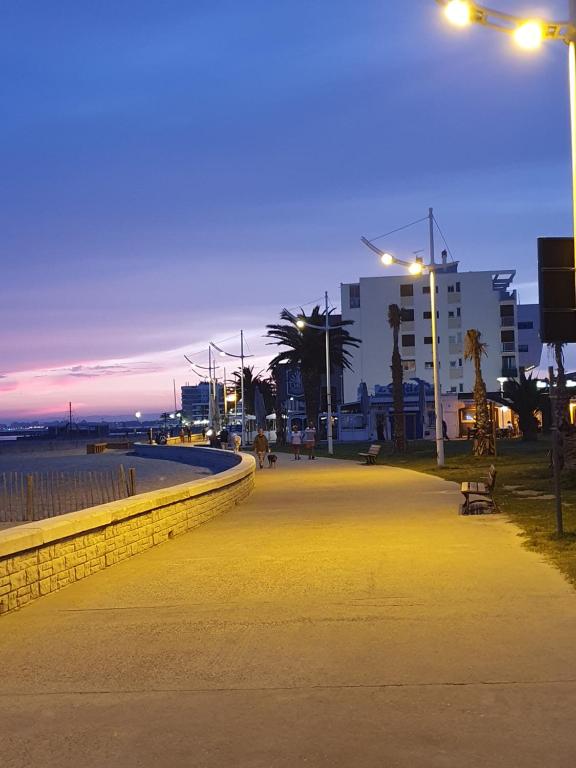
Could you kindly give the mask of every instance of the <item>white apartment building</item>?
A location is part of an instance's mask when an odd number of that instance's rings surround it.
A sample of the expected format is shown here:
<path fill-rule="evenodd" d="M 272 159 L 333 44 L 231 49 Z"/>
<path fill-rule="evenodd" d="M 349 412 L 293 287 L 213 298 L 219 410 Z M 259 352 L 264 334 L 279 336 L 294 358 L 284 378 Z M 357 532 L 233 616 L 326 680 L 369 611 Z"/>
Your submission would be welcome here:
<path fill-rule="evenodd" d="M 437 266 L 437 322 L 440 384 L 442 393 L 472 393 L 474 384 L 474 368 L 472 362 L 464 360 L 464 337 L 468 329 L 479 329 L 487 346 L 487 356 L 482 359 L 483 374 L 488 392 L 500 391 L 499 378 L 518 376 L 518 361 L 517 296 L 511 285 L 515 275 L 515 270 L 458 272 L 458 263 L 448 263 L 443 253 L 443 263 Z M 344 402 L 356 401 L 359 383 L 365 382 L 370 393 L 376 385 L 385 385 L 391 382 L 392 331 L 388 323 L 388 306 L 395 303 L 405 310 L 408 319 L 401 324 L 399 340 L 405 379 L 418 378 L 433 383 L 431 315 L 429 279 L 426 275 L 417 277 L 402 275 L 362 278 L 358 282 L 341 286 L 342 317 L 355 323 L 348 329 L 352 335 L 362 339 L 360 348 L 352 350 L 351 363 L 353 370 L 344 370 Z"/>

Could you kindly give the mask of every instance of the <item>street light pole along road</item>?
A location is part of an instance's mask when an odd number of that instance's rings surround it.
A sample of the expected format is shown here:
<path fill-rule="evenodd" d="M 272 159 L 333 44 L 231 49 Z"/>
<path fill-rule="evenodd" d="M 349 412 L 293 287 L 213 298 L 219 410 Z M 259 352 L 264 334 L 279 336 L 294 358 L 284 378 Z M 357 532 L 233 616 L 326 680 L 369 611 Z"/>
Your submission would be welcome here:
<path fill-rule="evenodd" d="M 434 388 L 436 447 L 437 455 L 437 466 L 444 467 L 445 460 L 442 407 L 439 374 L 439 365 L 437 321 L 436 270 L 439 266 L 435 262 L 434 231 L 434 220 L 433 209 L 429 208 L 428 218 L 429 222 L 430 252 L 430 264 L 424 265 L 420 259 L 410 262 L 394 257 L 390 253 L 382 251 L 371 241 L 364 237 L 360 238 L 362 242 L 380 257 L 382 264 L 386 266 L 396 264 L 406 267 L 410 273 L 415 276 L 428 272 L 429 277 L 433 365 L 433 382 Z"/>
<path fill-rule="evenodd" d="M 573 233 L 576 234 L 576 0 L 568 0 L 569 8 L 569 20 L 559 22 L 537 18 L 524 18 L 501 12 L 467 0 L 435 0 L 443 8 L 446 16 L 450 22 L 462 28 L 470 24 L 478 24 L 511 35 L 519 47 L 530 51 L 537 50 L 544 41 L 559 40 L 568 45 L 571 151 L 572 187 L 572 205 Z M 574 241 L 575 249 L 574 261 L 576 266 L 576 235 Z"/>
<path fill-rule="evenodd" d="M 325 334 L 326 385 L 327 387 L 327 439 L 328 453 L 332 456 L 334 452 L 333 445 L 332 410 L 331 375 L 330 348 L 329 335 L 330 331 L 344 328 L 344 325 L 336 325 L 330 326 L 329 321 L 329 308 L 328 293 L 326 290 L 325 295 L 325 322 L 324 326 L 312 324 L 303 318 L 292 315 L 293 322 L 301 329 L 305 327 L 311 328 L 315 330 L 324 330 Z"/>

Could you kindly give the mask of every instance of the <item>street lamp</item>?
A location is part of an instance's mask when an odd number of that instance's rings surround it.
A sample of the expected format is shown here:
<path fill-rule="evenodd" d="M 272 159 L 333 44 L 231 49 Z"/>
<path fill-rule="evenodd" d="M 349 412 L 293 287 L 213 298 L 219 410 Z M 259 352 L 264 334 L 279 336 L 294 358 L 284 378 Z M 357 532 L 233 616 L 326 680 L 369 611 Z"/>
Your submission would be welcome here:
<path fill-rule="evenodd" d="M 441 5 L 448 20 L 454 24 L 461 27 L 474 23 L 510 34 L 517 45 L 525 50 L 533 51 L 538 49 L 544 41 L 559 40 L 568 45 L 569 73 L 569 86 L 572 164 L 572 201 L 574 234 L 576 235 L 576 0 L 569 0 L 569 20 L 560 22 L 534 18 L 524 18 L 487 8 L 482 5 L 464 0 L 435 0 Z M 576 250 L 576 236 L 574 241 Z"/>
<path fill-rule="evenodd" d="M 221 357 L 229 357 L 241 360 L 241 373 L 240 377 L 241 387 L 242 413 L 242 446 L 245 441 L 245 410 L 244 383 L 244 361 L 246 357 L 251 357 L 254 355 L 244 355 L 244 334 L 242 329 L 240 332 L 240 355 L 230 353 L 224 350 L 213 342 L 210 342 L 210 346 L 216 350 Z"/>
<path fill-rule="evenodd" d="M 443 434 L 443 426 L 439 372 L 436 297 L 436 270 L 440 265 L 435 264 L 433 260 L 433 250 L 431 250 L 432 262 L 428 265 L 424 265 L 420 259 L 410 262 L 400 259 L 388 253 L 383 252 L 370 241 L 362 236 L 361 241 L 380 257 L 381 262 L 387 266 L 397 264 L 406 267 L 411 275 L 418 276 L 428 271 L 429 276 L 432 334 L 433 373 L 435 412 L 437 463 L 439 467 L 443 467 L 445 462 Z M 430 209 L 431 245 L 433 244 L 432 230 L 433 224 L 432 209 Z"/>
<path fill-rule="evenodd" d="M 297 327 L 301 330 L 307 327 L 316 330 L 323 330 L 325 334 L 326 381 L 327 393 L 327 432 L 328 454 L 333 455 L 332 406 L 331 379 L 330 349 L 329 336 L 330 331 L 344 328 L 344 325 L 329 325 L 329 314 L 328 293 L 325 291 L 325 325 L 321 326 L 310 323 L 302 318 L 297 318 L 291 315 L 293 321 Z"/>

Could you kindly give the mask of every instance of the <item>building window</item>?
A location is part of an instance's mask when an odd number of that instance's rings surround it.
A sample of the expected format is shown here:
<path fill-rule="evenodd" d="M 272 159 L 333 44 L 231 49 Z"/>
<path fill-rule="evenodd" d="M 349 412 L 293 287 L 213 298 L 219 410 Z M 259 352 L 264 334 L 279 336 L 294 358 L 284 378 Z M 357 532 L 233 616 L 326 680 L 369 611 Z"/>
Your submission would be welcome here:
<path fill-rule="evenodd" d="M 459 392 L 462 393 L 463 393 L 464 389 L 464 385 L 463 384 L 459 384 Z"/>
<path fill-rule="evenodd" d="M 457 342 L 457 337 L 453 335 L 449 336 L 449 343 L 452 344 L 456 344 Z"/>
<path fill-rule="evenodd" d="M 402 346 L 405 347 L 415 347 L 415 335 L 413 334 L 403 334 L 402 337 Z"/>
<path fill-rule="evenodd" d="M 521 353 L 528 353 L 529 350 L 529 346 L 527 345 L 519 345 L 518 347 L 518 351 Z"/>
<path fill-rule="evenodd" d="M 521 330 L 531 330 L 535 327 L 532 321 L 521 321 L 523 322 L 518 322 L 518 329 Z"/>
<path fill-rule="evenodd" d="M 462 367 L 463 366 L 463 362 L 462 358 L 459 358 L 459 367 Z"/>
<path fill-rule="evenodd" d="M 454 285 L 449 285 L 447 291 L 448 289 L 448 293 L 453 293 L 455 292 L 455 288 Z"/>
<path fill-rule="evenodd" d="M 424 365 L 425 369 L 428 370 L 433 369 L 433 362 L 431 361 L 426 361 Z"/>
<path fill-rule="evenodd" d="M 416 371 L 416 361 L 412 359 L 408 359 L 410 360 L 403 360 L 402 363 L 402 368 L 405 373 L 412 373 Z"/>
<path fill-rule="evenodd" d="M 452 386 L 450 389 L 450 393 L 457 393 L 457 388 L 456 386 Z"/>
<path fill-rule="evenodd" d="M 430 294 L 430 287 L 428 286 L 424 286 L 422 289 L 422 293 L 425 294 Z M 436 293 L 437 295 L 438 291 L 438 286 L 436 286 L 435 294 Z"/>
<path fill-rule="evenodd" d="M 515 340 L 515 334 L 514 330 L 502 330 L 501 333 L 501 340 L 504 344 L 506 342 L 513 343 Z"/>
<path fill-rule="evenodd" d="M 459 306 L 456 311 L 456 315 L 459 319 L 461 316 L 461 309 Z"/>
<path fill-rule="evenodd" d="M 349 286 L 349 305 L 350 309 L 360 308 L 360 284 L 353 284 Z"/>
<path fill-rule="evenodd" d="M 500 304 L 500 317 L 514 317 L 514 304 Z"/>
<path fill-rule="evenodd" d="M 455 360 L 450 360 L 450 367 L 452 368 L 456 368 L 457 366 L 457 361 Z"/>
<path fill-rule="evenodd" d="M 424 337 L 424 344 L 428 344 L 431 345 L 432 343 L 433 337 L 429 336 L 431 337 Z M 440 343 L 440 337 L 438 337 L 438 343 Z"/>
<path fill-rule="evenodd" d="M 410 309 L 406 308 L 402 310 L 402 322 L 413 322 L 414 320 L 414 309 Z"/>
<path fill-rule="evenodd" d="M 461 284 L 460 282 L 456 282 L 455 287 L 455 292 L 460 293 L 461 291 Z"/>
<path fill-rule="evenodd" d="M 400 296 L 403 297 L 412 297 L 414 294 L 414 287 L 412 283 L 408 284 L 401 284 L 400 287 Z"/>
<path fill-rule="evenodd" d="M 454 311 L 449 311 L 448 316 L 450 318 L 454 318 L 455 316 L 455 315 Z"/>
<path fill-rule="evenodd" d="M 427 320 L 431 320 L 432 319 L 432 315 L 431 311 L 424 311 L 423 314 L 423 319 Z M 437 311 L 436 314 L 437 319 L 439 319 L 439 311 Z"/>

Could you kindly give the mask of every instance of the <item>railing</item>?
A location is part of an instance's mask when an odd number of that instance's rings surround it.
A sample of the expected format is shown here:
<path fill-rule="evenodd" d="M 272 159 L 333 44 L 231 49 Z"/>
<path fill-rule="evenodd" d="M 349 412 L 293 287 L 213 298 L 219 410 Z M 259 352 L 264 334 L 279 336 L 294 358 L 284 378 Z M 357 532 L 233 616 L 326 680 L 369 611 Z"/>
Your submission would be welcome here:
<path fill-rule="evenodd" d="M 507 353 L 515 352 L 515 342 L 503 342 L 501 351 Z"/>
<path fill-rule="evenodd" d="M 518 372 L 517 368 L 513 368 L 503 367 L 502 370 L 502 377 L 512 378 L 516 378 L 518 376 Z"/>
<path fill-rule="evenodd" d="M 39 520 L 64 514 L 95 506 L 135 495 L 136 491 L 136 472 L 133 467 L 126 471 L 121 464 L 116 472 L 111 471 L 37 472 L 30 473 L 20 472 L 5 472 L 0 475 L 0 522 L 19 522 Z"/>
<path fill-rule="evenodd" d="M 514 327 L 515 325 L 515 318 L 512 314 L 512 316 L 501 316 L 501 327 Z"/>

